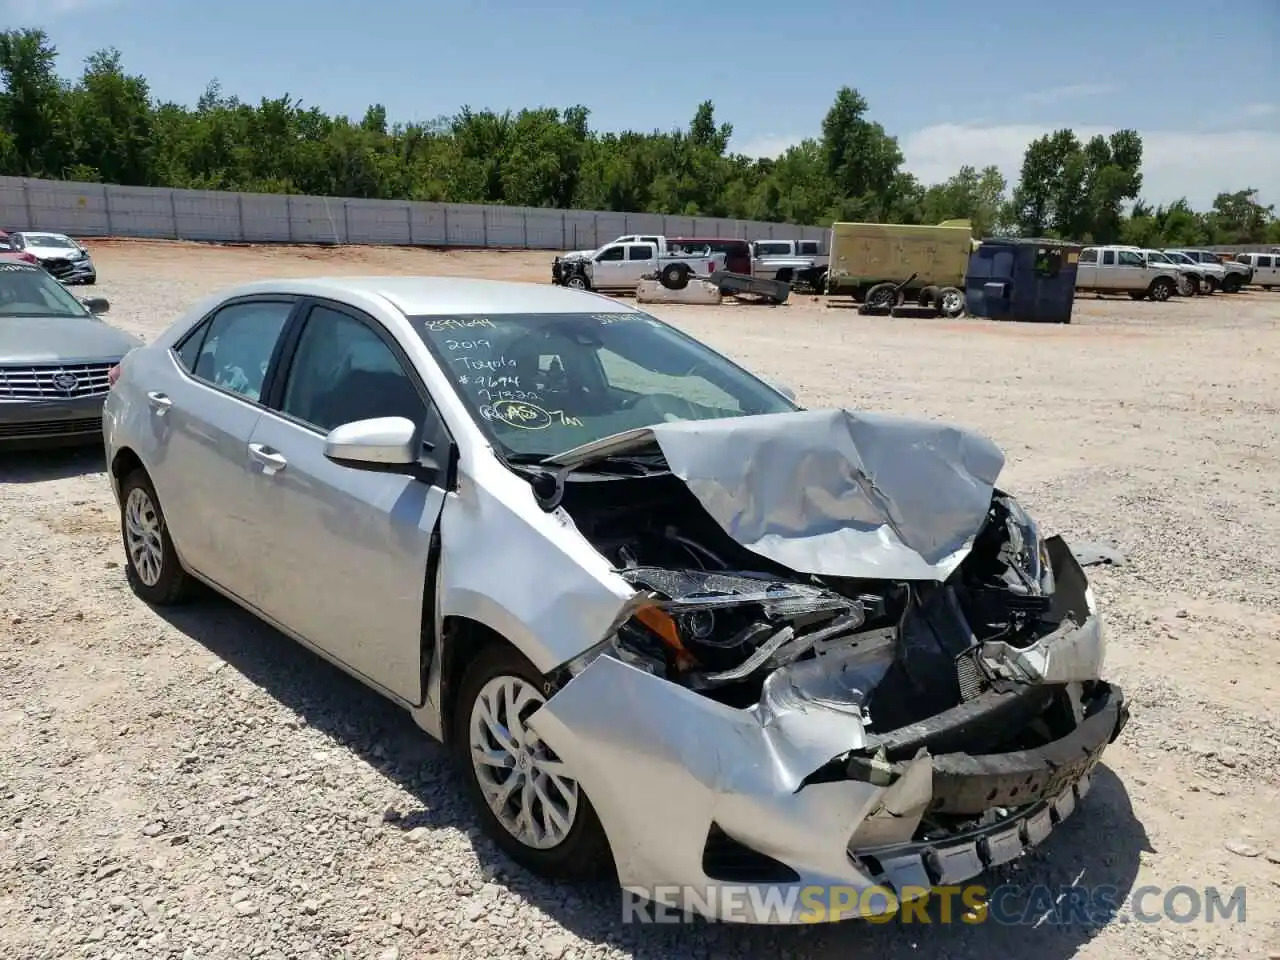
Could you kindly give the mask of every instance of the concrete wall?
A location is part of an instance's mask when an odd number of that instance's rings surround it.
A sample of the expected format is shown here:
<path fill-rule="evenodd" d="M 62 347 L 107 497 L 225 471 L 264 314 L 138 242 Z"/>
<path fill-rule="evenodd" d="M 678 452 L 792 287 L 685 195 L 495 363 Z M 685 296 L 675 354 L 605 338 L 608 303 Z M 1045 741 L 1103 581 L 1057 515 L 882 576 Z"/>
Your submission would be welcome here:
<path fill-rule="evenodd" d="M 0 177 L 0 229 L 57 231 L 79 237 L 111 236 L 229 242 L 343 243 L 520 248 L 563 250 L 596 248 L 622 234 L 646 232 L 665 235 L 754 239 L 827 239 L 825 228 L 712 218 L 498 206 L 257 194 L 122 186 L 9 177 Z"/>

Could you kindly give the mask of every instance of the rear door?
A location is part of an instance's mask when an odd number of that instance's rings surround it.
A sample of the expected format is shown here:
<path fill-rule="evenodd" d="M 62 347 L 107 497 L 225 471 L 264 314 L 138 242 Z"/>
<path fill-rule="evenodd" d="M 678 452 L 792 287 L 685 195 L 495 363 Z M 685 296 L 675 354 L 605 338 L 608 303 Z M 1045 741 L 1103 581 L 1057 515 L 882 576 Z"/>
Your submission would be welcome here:
<path fill-rule="evenodd" d="M 175 544 L 186 565 L 252 604 L 263 572 L 259 565 L 258 534 L 251 519 L 250 437 L 264 409 L 262 399 L 273 358 L 278 355 L 282 332 L 297 303 L 296 298 L 246 298 L 225 304 L 201 322 L 158 363 L 165 365 L 143 384 L 154 444 L 145 458 Z"/>
<path fill-rule="evenodd" d="M 280 376 L 251 438 L 254 540 L 265 570 L 259 607 L 267 616 L 379 687 L 410 703 L 422 703 L 421 636 L 424 608 L 433 595 L 432 543 L 445 495 L 448 467 L 413 475 L 365 470 L 336 464 L 323 456 L 326 433 L 341 424 L 378 417 L 403 416 L 418 425 L 424 456 L 438 454 L 445 461 L 451 442 L 423 383 L 395 338 L 375 318 L 338 304 L 312 303 L 301 325 L 287 338 Z"/>
<path fill-rule="evenodd" d="M 627 245 L 625 264 L 623 275 L 627 287 L 633 287 L 638 284 L 642 276 L 656 272 L 658 268 L 657 244 L 641 243 Z"/>

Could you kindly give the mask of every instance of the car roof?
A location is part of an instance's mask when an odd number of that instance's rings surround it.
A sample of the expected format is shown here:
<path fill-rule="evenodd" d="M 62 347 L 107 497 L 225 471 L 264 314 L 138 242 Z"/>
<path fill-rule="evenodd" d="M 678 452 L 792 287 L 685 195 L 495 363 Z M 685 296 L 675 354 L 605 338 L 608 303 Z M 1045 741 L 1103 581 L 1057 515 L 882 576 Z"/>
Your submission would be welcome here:
<path fill-rule="evenodd" d="M 527 314 L 584 313 L 639 313 L 628 304 L 598 294 L 542 283 L 430 276 L 340 276 L 297 279 L 264 280 L 242 285 L 224 292 L 221 299 L 265 293 L 283 293 L 341 300 L 348 294 L 381 297 L 406 315 Z"/>

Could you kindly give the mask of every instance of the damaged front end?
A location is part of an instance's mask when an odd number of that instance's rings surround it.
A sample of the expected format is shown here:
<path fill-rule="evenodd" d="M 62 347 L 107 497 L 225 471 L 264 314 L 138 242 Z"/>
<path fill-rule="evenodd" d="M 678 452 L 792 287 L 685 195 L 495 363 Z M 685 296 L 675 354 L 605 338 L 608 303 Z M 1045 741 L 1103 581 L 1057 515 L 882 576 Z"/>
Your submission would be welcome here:
<path fill-rule="evenodd" d="M 719 885 L 890 888 L 901 901 L 1012 859 L 1043 839 L 1087 791 L 1090 771 L 1128 718 L 1121 691 L 1099 678 L 1106 647 L 1085 572 L 1060 537 L 1046 539 L 1014 499 L 990 485 L 985 515 L 960 550 L 950 538 L 937 538 L 950 570 L 935 580 L 864 576 L 865 566 L 850 565 L 850 575 L 796 570 L 776 561 L 783 551 L 749 550 L 676 463 L 670 471 L 566 486 L 562 505 L 582 533 L 638 592 L 610 636 L 557 671 L 557 692 L 529 722 L 578 777 L 601 817 L 624 888 L 649 897 L 657 887 L 695 891 L 683 908 L 723 916 L 702 894 Z"/>

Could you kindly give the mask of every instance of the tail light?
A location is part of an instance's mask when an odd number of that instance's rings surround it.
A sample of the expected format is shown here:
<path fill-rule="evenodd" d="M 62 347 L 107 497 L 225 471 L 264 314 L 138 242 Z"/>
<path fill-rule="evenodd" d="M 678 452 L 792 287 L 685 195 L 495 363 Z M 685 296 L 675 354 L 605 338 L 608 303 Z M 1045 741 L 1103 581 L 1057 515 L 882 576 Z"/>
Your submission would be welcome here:
<path fill-rule="evenodd" d="M 120 377 L 121 369 L 120 365 L 116 364 L 109 368 L 107 375 L 108 383 L 109 387 L 114 386 Z"/>

